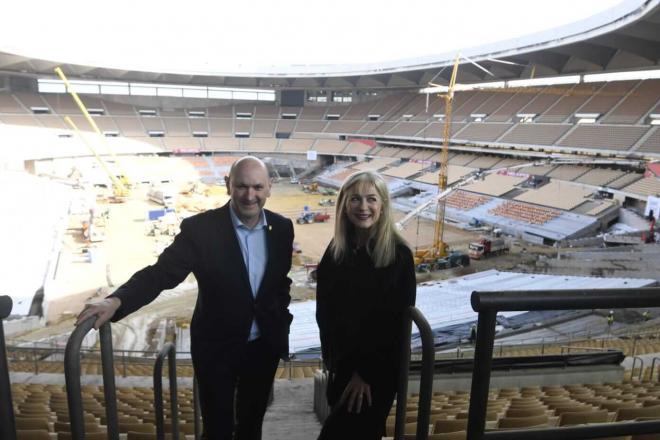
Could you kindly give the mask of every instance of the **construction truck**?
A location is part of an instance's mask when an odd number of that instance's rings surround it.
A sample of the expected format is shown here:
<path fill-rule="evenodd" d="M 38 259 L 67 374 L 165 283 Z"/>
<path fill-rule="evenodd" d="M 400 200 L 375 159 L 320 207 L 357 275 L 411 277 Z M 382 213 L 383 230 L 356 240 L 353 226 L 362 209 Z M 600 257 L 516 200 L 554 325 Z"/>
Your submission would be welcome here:
<path fill-rule="evenodd" d="M 500 237 L 482 237 L 479 241 L 470 243 L 469 246 L 469 257 L 473 259 L 479 259 L 488 257 L 494 255 L 500 255 L 510 250 L 504 238 Z"/>
<path fill-rule="evenodd" d="M 458 251 L 452 251 L 445 257 L 433 259 L 426 258 L 422 260 L 415 258 L 416 267 L 416 271 L 421 273 L 425 272 L 429 272 L 457 267 L 465 267 L 470 265 L 470 257 L 465 253 Z"/>
<path fill-rule="evenodd" d="M 321 223 L 326 222 L 331 216 L 325 213 L 318 212 L 304 211 L 296 220 L 297 223 L 303 225 L 301 224 Z"/>
<path fill-rule="evenodd" d="M 316 182 L 312 182 L 307 184 L 303 184 L 302 187 L 303 192 L 314 194 L 314 193 L 318 193 L 318 183 Z"/>
<path fill-rule="evenodd" d="M 149 200 L 162 205 L 168 208 L 174 208 L 176 201 L 176 193 L 172 190 L 168 188 L 161 188 L 153 187 L 148 191 L 148 196 Z"/>

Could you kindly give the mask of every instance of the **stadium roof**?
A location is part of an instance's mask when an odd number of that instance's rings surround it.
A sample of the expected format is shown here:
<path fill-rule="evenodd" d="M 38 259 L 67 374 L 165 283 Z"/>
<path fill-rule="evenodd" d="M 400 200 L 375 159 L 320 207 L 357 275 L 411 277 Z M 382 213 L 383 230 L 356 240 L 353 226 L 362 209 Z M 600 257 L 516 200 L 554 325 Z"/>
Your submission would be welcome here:
<path fill-rule="evenodd" d="M 479 67 L 463 59 L 458 81 L 465 83 L 525 78 L 538 77 L 591 72 L 637 70 L 657 66 L 660 56 L 660 0 L 625 0 L 614 7 L 577 22 L 527 36 L 461 50 L 463 55 L 476 62 Z M 414 88 L 427 85 L 430 79 L 440 83 L 449 76 L 456 51 L 411 58 L 365 64 L 310 64 L 258 67 L 245 66 L 231 70 L 203 72 L 172 68 L 154 72 L 106 66 L 77 64 L 10 53 L 6 48 L 15 47 L 0 43 L 0 71 L 16 74 L 53 76 L 53 67 L 61 65 L 70 78 L 235 87 L 256 87 L 293 89 Z M 408 39 L 413 47 L 416 38 L 412 36 Z"/>

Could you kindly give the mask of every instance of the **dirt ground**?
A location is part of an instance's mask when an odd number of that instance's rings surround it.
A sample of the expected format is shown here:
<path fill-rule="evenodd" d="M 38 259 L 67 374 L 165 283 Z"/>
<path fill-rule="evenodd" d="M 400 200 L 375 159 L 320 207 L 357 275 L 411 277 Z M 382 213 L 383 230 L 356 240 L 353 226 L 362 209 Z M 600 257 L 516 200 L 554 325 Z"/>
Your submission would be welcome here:
<path fill-rule="evenodd" d="M 121 204 L 106 204 L 110 211 L 106 229 L 106 240 L 93 246 L 103 255 L 95 262 L 82 262 L 82 249 L 88 245 L 80 238 L 79 218 L 72 219 L 60 264 L 61 293 L 49 301 L 47 320 L 53 323 L 71 319 L 81 308 L 85 300 L 103 297 L 129 278 L 138 269 L 154 262 L 159 252 L 172 238 L 168 236 L 151 237 L 146 235 L 146 211 L 160 207 L 146 198 L 146 187 L 135 188 L 129 201 Z M 289 218 L 294 222 L 295 234 L 295 245 L 301 252 L 294 257 L 291 275 L 293 282 L 291 294 L 294 302 L 314 298 L 315 291 L 308 281 L 308 269 L 304 264 L 317 264 L 332 236 L 334 225 L 334 207 L 319 206 L 320 199 L 332 198 L 336 200 L 336 196 L 304 193 L 299 185 L 293 185 L 287 182 L 281 182 L 274 185 L 271 197 L 265 207 Z M 196 192 L 178 196 L 177 211 L 182 216 L 223 205 L 228 199 L 225 188 L 220 186 L 208 187 L 198 187 Z M 409 221 L 402 233 L 412 247 L 426 246 L 433 240 L 434 222 L 422 219 Z M 194 291 L 170 298 L 158 308 L 167 316 L 178 317 L 189 317 L 191 300 L 194 304 Z M 454 249 L 466 250 L 468 243 L 476 238 L 477 234 L 446 226 L 444 240 Z M 306 205 L 313 211 L 320 211 L 330 215 L 329 222 L 299 225 L 295 221 Z M 468 273 L 481 266 L 492 266 L 494 261 L 489 260 L 471 268 L 442 271 L 435 274 L 421 276 L 419 281 L 456 276 Z M 403 213 L 398 212 L 394 215 L 397 220 L 403 217 Z"/>

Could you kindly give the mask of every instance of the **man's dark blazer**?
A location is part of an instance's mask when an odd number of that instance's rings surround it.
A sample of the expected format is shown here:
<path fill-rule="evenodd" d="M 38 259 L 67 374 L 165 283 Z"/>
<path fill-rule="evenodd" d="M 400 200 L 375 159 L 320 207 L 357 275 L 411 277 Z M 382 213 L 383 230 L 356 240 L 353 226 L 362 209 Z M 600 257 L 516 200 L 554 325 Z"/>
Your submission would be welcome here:
<path fill-rule="evenodd" d="M 288 333 L 292 315 L 287 311 L 290 300 L 289 292 L 291 281 L 287 276 L 291 266 L 293 234 L 292 221 L 265 209 L 266 219 L 266 238 L 268 257 L 265 272 L 257 296 L 253 298 L 247 271 L 230 216 L 229 203 L 222 207 L 195 215 L 184 220 L 181 224 L 181 231 L 159 257 L 156 263 L 137 272 L 110 296 L 121 298 L 121 305 L 112 318 L 113 323 L 155 299 L 162 290 L 173 288 L 185 279 L 191 271 L 198 281 L 198 296 L 191 324 L 191 339 L 214 343 L 229 348 L 247 342 L 252 322 L 255 317 L 262 336 L 280 356 L 288 355 Z"/>

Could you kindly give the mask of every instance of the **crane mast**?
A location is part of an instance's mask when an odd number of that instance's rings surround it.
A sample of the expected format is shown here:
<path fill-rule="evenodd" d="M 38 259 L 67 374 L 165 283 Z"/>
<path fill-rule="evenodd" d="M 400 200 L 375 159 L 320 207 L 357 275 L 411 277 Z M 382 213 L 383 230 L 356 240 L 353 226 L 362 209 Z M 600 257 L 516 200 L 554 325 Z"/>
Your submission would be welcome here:
<path fill-rule="evenodd" d="M 440 168 L 438 176 L 438 193 L 441 194 L 447 189 L 448 177 L 448 162 L 449 144 L 451 136 L 451 125 L 454 90 L 460 57 L 458 54 L 453 67 L 452 73 L 447 92 L 446 94 L 441 95 L 445 101 L 445 114 L 443 132 L 443 141 L 440 159 Z M 434 233 L 434 239 L 431 251 L 433 257 L 445 257 L 448 253 L 448 247 L 443 238 L 446 201 L 446 197 L 441 197 L 437 203 Z"/>

